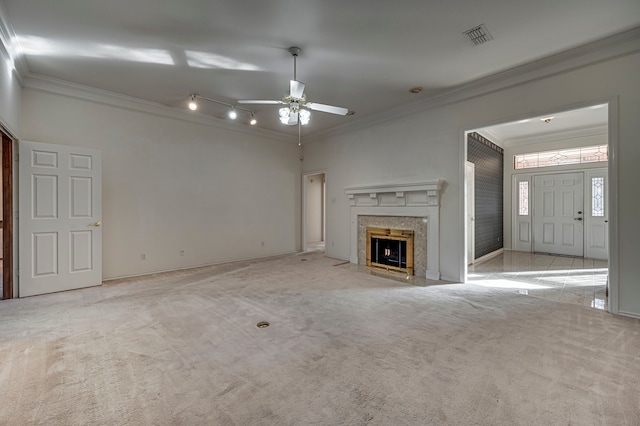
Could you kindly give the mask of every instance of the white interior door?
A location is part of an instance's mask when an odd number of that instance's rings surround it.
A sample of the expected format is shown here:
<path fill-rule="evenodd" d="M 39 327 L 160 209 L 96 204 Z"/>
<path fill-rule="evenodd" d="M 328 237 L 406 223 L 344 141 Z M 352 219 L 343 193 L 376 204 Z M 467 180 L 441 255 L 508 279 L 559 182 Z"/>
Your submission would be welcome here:
<path fill-rule="evenodd" d="M 19 296 L 21 297 L 100 285 L 102 280 L 101 175 L 101 158 L 100 151 L 85 148 L 19 141 L 19 241 L 20 245 L 19 274 Z"/>
<path fill-rule="evenodd" d="M 585 207 L 585 257 L 596 259 L 608 260 L 609 248 L 608 209 L 607 210 L 608 194 L 607 169 L 595 169 L 586 171 L 586 197 L 587 201 Z"/>
<path fill-rule="evenodd" d="M 584 253 L 584 224 L 583 219 L 584 183 L 584 176 L 582 172 L 557 174 L 537 175 L 534 179 L 534 251 L 541 252 L 582 257 Z"/>
<path fill-rule="evenodd" d="M 466 204 L 467 208 L 466 212 L 467 218 L 467 264 L 473 264 L 475 259 L 475 164 L 467 161 L 466 164 Z"/>

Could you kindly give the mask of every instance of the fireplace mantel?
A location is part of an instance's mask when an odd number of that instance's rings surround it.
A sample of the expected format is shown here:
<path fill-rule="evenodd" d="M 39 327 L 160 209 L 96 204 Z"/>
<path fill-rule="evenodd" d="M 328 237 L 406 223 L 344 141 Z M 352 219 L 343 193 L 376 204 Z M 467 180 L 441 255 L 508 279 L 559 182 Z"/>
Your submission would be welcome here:
<path fill-rule="evenodd" d="M 439 206 L 440 200 L 440 191 L 444 181 L 440 179 L 435 181 L 419 183 L 389 184 L 352 187 L 345 188 L 345 191 L 350 201 L 350 206 Z"/>
<path fill-rule="evenodd" d="M 428 227 L 427 246 L 427 263 L 426 278 L 440 280 L 439 263 L 439 219 L 440 195 L 445 180 L 439 179 L 434 181 L 411 183 L 385 184 L 348 187 L 344 189 L 350 201 L 351 236 L 350 259 L 351 263 L 358 264 L 358 216 L 392 216 L 421 217 L 426 219 Z"/>

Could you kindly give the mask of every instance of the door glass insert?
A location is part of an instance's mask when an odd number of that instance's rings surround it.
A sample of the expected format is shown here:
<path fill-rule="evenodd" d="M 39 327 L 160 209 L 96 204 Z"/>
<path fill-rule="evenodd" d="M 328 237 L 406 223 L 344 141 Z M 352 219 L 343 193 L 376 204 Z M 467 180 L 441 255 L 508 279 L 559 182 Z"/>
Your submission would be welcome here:
<path fill-rule="evenodd" d="M 519 191 L 518 214 L 521 216 L 528 216 L 529 212 L 529 200 L 528 181 L 520 181 L 519 184 Z"/>
<path fill-rule="evenodd" d="M 520 169 L 555 166 L 600 162 L 604 162 L 608 161 L 608 145 L 593 146 L 551 151 L 539 152 L 515 155 L 514 158 L 514 169 Z"/>
<path fill-rule="evenodd" d="M 591 179 L 592 193 L 592 217 L 602 217 L 605 215 L 604 206 L 604 177 L 594 177 Z"/>

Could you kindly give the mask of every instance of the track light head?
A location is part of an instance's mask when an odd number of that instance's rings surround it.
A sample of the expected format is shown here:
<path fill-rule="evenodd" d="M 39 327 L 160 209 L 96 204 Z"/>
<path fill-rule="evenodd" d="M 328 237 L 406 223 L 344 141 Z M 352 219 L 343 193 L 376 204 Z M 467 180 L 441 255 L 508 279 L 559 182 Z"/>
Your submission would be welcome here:
<path fill-rule="evenodd" d="M 249 124 L 253 126 L 257 125 L 257 121 L 254 116 L 254 112 L 250 110 L 239 107 L 236 108 L 235 106 L 228 103 L 204 96 L 193 93 L 189 95 L 190 100 L 188 105 L 189 110 L 194 111 L 198 109 L 198 101 L 202 100 L 203 101 L 209 102 L 225 106 L 228 110 L 227 115 L 229 119 L 234 120 L 238 119 L 238 110 L 250 115 L 250 119 Z"/>

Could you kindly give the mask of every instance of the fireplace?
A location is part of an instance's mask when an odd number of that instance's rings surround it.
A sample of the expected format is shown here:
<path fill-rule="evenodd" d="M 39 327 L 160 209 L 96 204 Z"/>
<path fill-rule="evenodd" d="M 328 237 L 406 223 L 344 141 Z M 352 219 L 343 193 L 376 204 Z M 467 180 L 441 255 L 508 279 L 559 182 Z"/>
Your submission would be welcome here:
<path fill-rule="evenodd" d="M 384 269 L 404 272 L 412 276 L 414 272 L 413 262 L 414 248 L 414 230 L 406 230 L 375 228 L 367 228 L 366 233 L 366 240 L 367 244 L 366 255 L 366 262 L 367 266 L 379 267 Z"/>
<path fill-rule="evenodd" d="M 413 244 L 407 244 L 407 265 L 397 266 L 403 269 L 411 267 L 411 274 L 435 280 L 440 280 L 439 260 L 440 256 L 439 226 L 440 193 L 444 183 L 443 179 L 429 182 L 371 185 L 344 188 L 349 199 L 351 224 L 350 233 L 350 262 L 365 265 L 372 260 L 366 249 L 371 243 L 370 237 L 366 235 L 367 228 L 379 228 L 391 235 L 391 231 L 395 232 L 405 230 L 413 231 Z M 410 266 L 408 256 L 410 246 L 413 253 Z M 383 261 L 382 267 L 388 268 Z"/>

